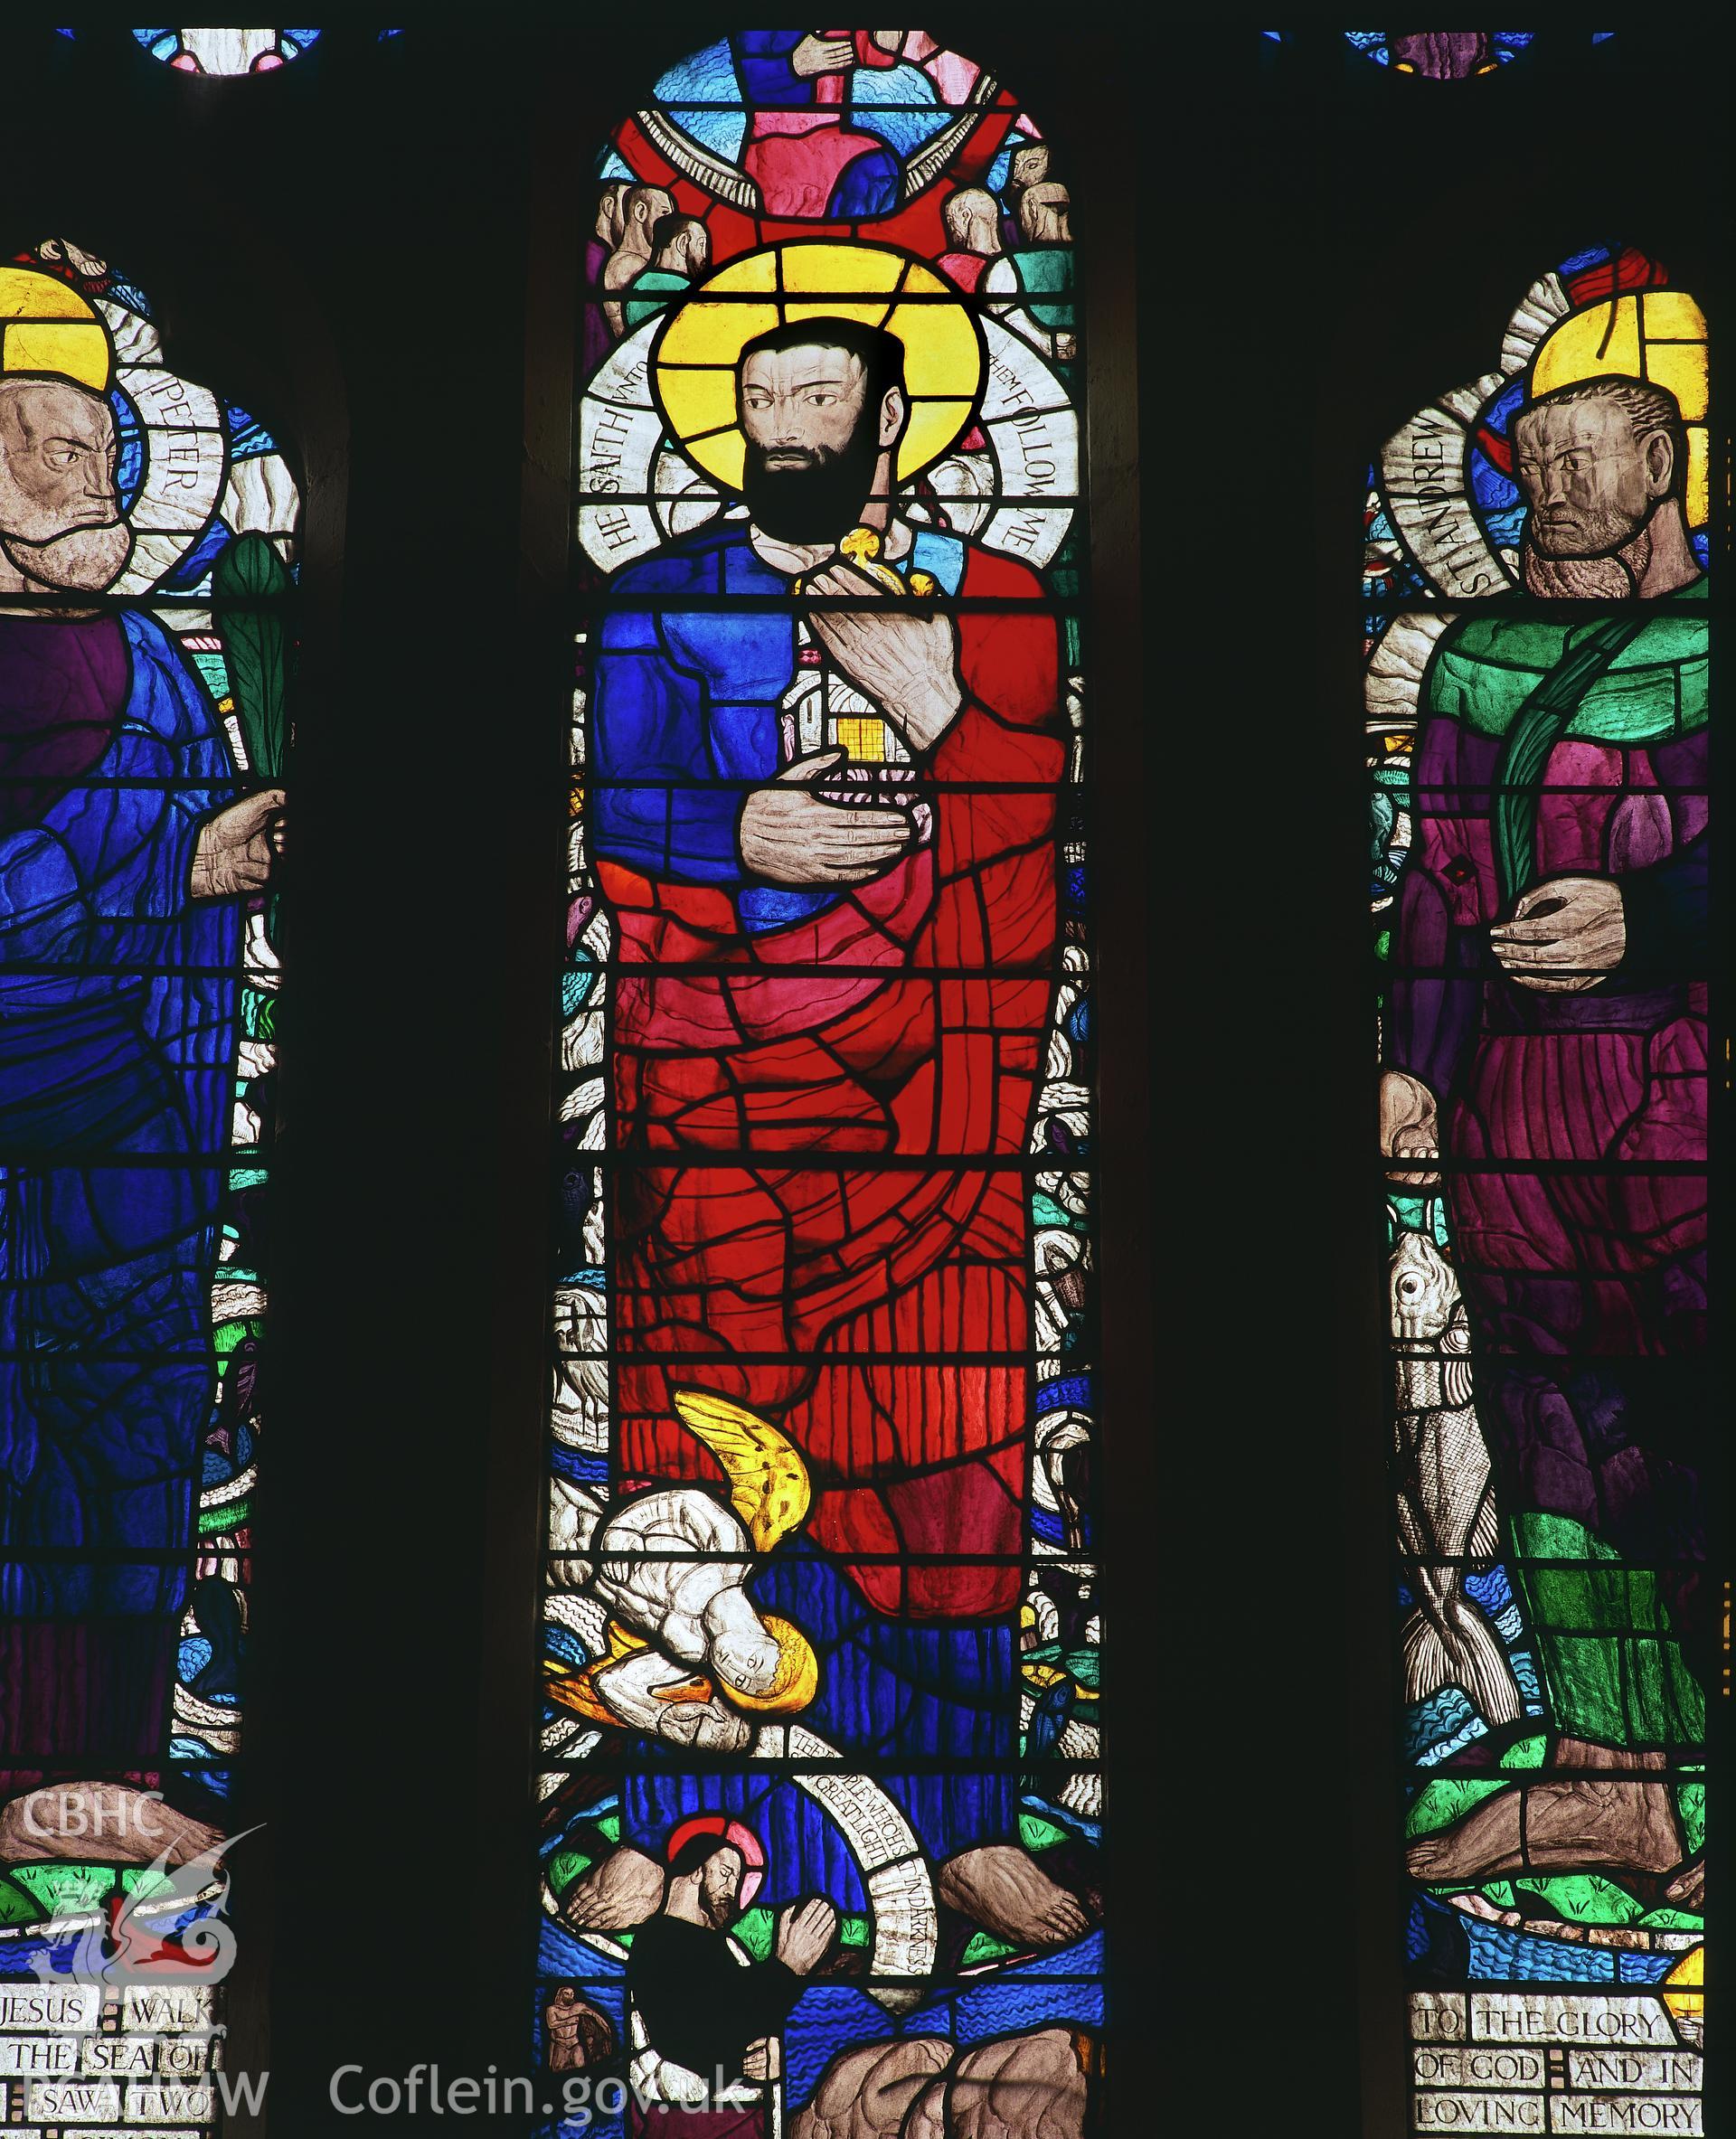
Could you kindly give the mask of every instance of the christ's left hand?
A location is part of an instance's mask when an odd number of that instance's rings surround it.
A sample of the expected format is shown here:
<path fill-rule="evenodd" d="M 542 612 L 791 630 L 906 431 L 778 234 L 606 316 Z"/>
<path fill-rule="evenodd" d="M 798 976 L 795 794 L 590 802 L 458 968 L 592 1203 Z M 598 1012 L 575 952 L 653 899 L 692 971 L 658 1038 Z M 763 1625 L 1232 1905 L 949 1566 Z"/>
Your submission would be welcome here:
<path fill-rule="evenodd" d="M 1513 919 L 1491 929 L 1491 946 L 1505 974 L 1517 984 L 1543 992 L 1578 993 L 1596 985 L 1619 963 L 1626 947 L 1626 926 L 1620 886 L 1612 877 L 1559 877 L 1533 887 L 1516 903 Z"/>
<path fill-rule="evenodd" d="M 814 595 L 862 601 L 862 608 L 809 610 L 809 627 L 844 675 L 864 693 L 916 753 L 933 749 L 958 716 L 964 697 L 958 673 L 958 632 L 951 617 L 892 593 L 843 559 L 836 559 L 807 580 L 807 590 Z"/>

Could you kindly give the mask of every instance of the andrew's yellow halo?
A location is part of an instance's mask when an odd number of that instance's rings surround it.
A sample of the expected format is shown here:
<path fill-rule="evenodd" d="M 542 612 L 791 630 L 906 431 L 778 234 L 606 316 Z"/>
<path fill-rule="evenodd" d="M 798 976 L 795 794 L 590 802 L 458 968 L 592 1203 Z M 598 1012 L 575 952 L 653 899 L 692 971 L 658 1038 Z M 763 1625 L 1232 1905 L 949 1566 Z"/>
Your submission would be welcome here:
<path fill-rule="evenodd" d="M 1599 376 L 1620 375 L 1665 388 L 1675 397 L 1687 432 L 1688 465 L 1685 476 L 1685 514 L 1691 527 L 1704 527 L 1709 517 L 1708 338 L 1706 319 L 1694 299 L 1684 290 L 1657 289 L 1606 299 L 1571 313 L 1548 333 L 1533 358 L 1531 391 L 1534 398 Z"/>
<path fill-rule="evenodd" d="M 96 309 L 78 292 L 52 274 L 17 265 L 0 266 L 0 374 L 42 374 L 67 379 L 99 392 L 106 392 L 111 377 L 111 351 L 107 331 Z"/>
<path fill-rule="evenodd" d="M 904 482 L 943 455 L 969 423 L 982 378 L 984 352 L 976 322 L 952 286 L 922 262 L 886 247 L 823 240 L 792 240 L 746 255 L 721 269 L 672 312 L 655 345 L 652 365 L 656 399 L 673 436 L 701 469 L 731 491 L 742 487 L 745 446 L 739 421 L 737 371 L 746 344 L 788 323 L 838 317 L 884 329 L 903 344 L 910 419 L 897 454 L 896 478 Z"/>

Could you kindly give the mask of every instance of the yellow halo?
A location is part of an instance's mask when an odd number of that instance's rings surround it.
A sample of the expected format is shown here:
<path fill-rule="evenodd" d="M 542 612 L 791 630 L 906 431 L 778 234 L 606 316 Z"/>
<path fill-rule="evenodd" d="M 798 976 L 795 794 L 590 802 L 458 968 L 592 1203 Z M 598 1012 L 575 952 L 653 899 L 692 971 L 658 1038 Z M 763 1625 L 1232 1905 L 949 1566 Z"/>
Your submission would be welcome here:
<path fill-rule="evenodd" d="M 750 1694 L 736 1687 L 718 1673 L 718 1683 L 733 1706 L 753 1712 L 792 1713 L 809 1707 L 818 1688 L 818 1663 L 814 1649 L 802 1631 L 788 1621 L 771 1614 L 761 1614 L 763 1625 L 778 1639 L 779 1663 L 771 1686 L 763 1693 Z"/>
<path fill-rule="evenodd" d="M 1663 2001 L 1675 2021 L 1699 2025 L 1703 2024 L 1703 1944 L 1694 1947 L 1675 1965 L 1665 1978 L 1662 1988 Z"/>
<path fill-rule="evenodd" d="M 56 277 L 28 267 L 0 265 L 0 374 L 43 374 L 63 378 L 104 393 L 109 385 L 112 359 L 108 333 L 98 313 L 86 298 Z"/>
<path fill-rule="evenodd" d="M 1531 390 L 1533 399 L 1597 377 L 1613 375 L 1640 380 L 1667 389 L 1678 403 L 1689 439 L 1684 507 L 1690 526 L 1703 527 L 1709 519 L 1708 326 L 1699 305 L 1684 290 L 1657 289 L 1605 299 L 1571 313 L 1542 342 L 1533 359 Z"/>
<path fill-rule="evenodd" d="M 672 311 L 654 346 L 652 371 L 656 399 L 670 432 L 701 469 L 729 490 L 741 489 L 746 445 L 738 422 L 737 371 L 746 343 L 793 321 L 842 318 L 886 330 L 903 344 L 910 417 L 897 452 L 896 479 L 904 482 L 944 454 L 970 421 L 984 372 L 984 348 L 976 319 L 951 286 L 920 261 L 886 247 L 826 240 L 792 240 L 756 251 L 727 264 Z"/>

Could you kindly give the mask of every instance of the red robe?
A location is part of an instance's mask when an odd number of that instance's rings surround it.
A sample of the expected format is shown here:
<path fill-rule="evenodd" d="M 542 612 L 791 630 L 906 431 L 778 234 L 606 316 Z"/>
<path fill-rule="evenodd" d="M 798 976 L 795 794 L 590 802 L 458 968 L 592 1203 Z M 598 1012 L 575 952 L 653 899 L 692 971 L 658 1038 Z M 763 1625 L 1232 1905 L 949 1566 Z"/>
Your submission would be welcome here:
<path fill-rule="evenodd" d="M 1024 1164 L 1053 992 L 1056 942 L 1055 789 L 1062 770 L 1057 630 L 1036 575 L 1020 563 L 970 549 L 959 595 L 1008 602 L 1007 611 L 959 617 L 963 711 L 920 769 L 933 816 L 932 841 L 808 921 L 754 935 L 741 928 L 728 894 L 599 861 L 599 882 L 618 921 L 613 1037 L 618 1442 L 623 1484 L 721 1475 L 711 1456 L 676 1419 L 670 1390 L 694 1386 L 733 1399 L 781 1425 L 806 1455 L 816 1495 L 807 1528 L 879 1611 L 931 1620 L 1006 1615 L 1017 1606 L 1032 1396 L 1029 1182 Z M 929 1566 L 852 1561 L 853 1553 L 1007 1556 Z"/>

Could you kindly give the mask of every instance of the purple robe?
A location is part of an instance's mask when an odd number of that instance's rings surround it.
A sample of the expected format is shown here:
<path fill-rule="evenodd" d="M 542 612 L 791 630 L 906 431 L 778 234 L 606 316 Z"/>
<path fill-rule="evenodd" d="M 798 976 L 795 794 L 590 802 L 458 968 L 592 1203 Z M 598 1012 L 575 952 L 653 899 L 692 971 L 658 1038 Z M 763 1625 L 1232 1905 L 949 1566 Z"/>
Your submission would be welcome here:
<path fill-rule="evenodd" d="M 1537 791 L 1533 884 L 1564 875 L 1614 876 L 1623 888 L 1628 948 L 1611 975 L 1578 994 L 1541 992 L 1510 981 L 1494 959 L 1487 931 L 1504 914 L 1492 819 L 1511 715 L 1560 650 L 1562 627 L 1483 618 L 1448 632 L 1438 649 L 1416 759 L 1414 840 L 1398 890 L 1387 1055 L 1437 1095 L 1453 1256 L 1472 1322 L 1480 1409 L 1510 1517 L 1529 1511 L 1569 1517 L 1632 1562 L 1655 1564 L 1675 1625 L 1705 1681 L 1712 1627 L 1699 1596 L 1705 1528 L 1698 1456 L 1712 1412 L 1705 1381 L 1707 1178 L 1706 855 L 1708 732 L 1703 720 L 1704 629 L 1660 602 L 1657 617 L 1549 750 Z M 1539 628 L 1554 634 L 1554 650 L 1537 658 Z"/>

